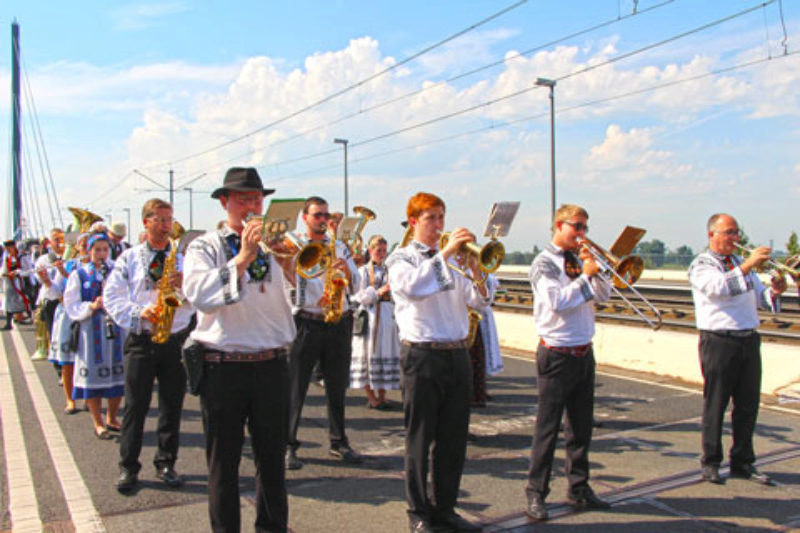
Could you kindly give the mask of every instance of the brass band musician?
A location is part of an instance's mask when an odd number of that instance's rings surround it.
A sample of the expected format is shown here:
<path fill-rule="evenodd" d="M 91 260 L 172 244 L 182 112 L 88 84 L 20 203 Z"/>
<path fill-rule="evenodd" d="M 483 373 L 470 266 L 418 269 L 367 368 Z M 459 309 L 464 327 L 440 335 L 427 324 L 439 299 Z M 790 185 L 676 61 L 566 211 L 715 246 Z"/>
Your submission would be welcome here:
<path fill-rule="evenodd" d="M 287 348 L 294 338 L 295 328 L 284 286 L 284 267 L 292 262 L 260 247 L 262 221 L 257 218 L 244 222 L 249 215 L 262 215 L 264 197 L 275 191 L 265 188 L 255 168 L 234 167 L 227 171 L 222 186 L 211 193 L 227 214 L 224 227 L 194 239 L 186 250 L 183 291 L 188 300 L 197 310 L 197 324 L 187 343 L 196 343 L 202 354 L 202 378 L 199 383 L 209 481 L 208 493 L 211 530 L 221 532 L 239 532 L 241 524 L 238 471 L 244 443 L 245 425 L 251 437 L 253 459 L 256 467 L 255 484 L 255 531 L 287 531 L 288 506 L 285 482 L 284 457 L 286 442 L 288 379 L 286 358 Z"/>
<path fill-rule="evenodd" d="M 302 410 L 314 365 L 319 361 L 324 381 L 329 418 L 329 454 L 347 463 L 360 463 L 363 459 L 350 446 L 345 430 L 345 396 L 349 384 L 351 355 L 352 312 L 345 294 L 350 292 L 358 279 L 358 273 L 352 255 L 344 244 L 335 240 L 335 233 L 329 229 L 330 214 L 326 200 L 315 195 L 306 200 L 302 215 L 306 228 L 307 242 L 319 243 L 330 250 L 331 262 L 324 275 L 310 279 L 297 275 L 293 311 L 297 334 L 288 357 L 290 382 L 288 444 L 285 461 L 286 468 L 292 470 L 302 468 L 303 464 L 296 455 L 300 443 L 297 436 Z M 338 281 L 340 294 L 334 294 L 331 279 L 335 274 L 341 277 Z M 326 316 L 325 309 L 332 307 L 338 316 Z"/>
<path fill-rule="evenodd" d="M 771 250 L 767 247 L 756 247 L 746 260 L 734 254 L 741 235 L 737 221 L 728 214 L 720 213 L 710 216 L 706 228 L 710 250 L 695 257 L 689 269 L 689 278 L 696 310 L 697 328 L 700 332 L 699 353 L 703 378 L 702 449 L 701 467 L 703 479 L 714 484 L 724 483 L 718 470 L 724 455 L 721 440 L 723 419 L 729 400 L 733 400 L 732 427 L 733 443 L 730 453 L 730 476 L 768 485 L 772 483 L 769 476 L 756 469 L 753 437 L 760 400 L 761 378 L 760 334 L 755 330 L 759 324 L 758 308 L 771 309 L 774 313 L 780 309 L 780 295 L 786 288 L 785 278 L 773 278 L 770 287 L 765 287 L 754 271 L 769 259 Z"/>
<path fill-rule="evenodd" d="M 123 251 L 117 260 L 104 291 L 105 306 L 115 323 L 128 331 L 128 341 L 125 346 L 125 391 L 126 411 L 121 428 L 120 445 L 120 473 L 116 486 L 120 492 L 130 492 L 136 484 L 141 465 L 139 461 L 145 420 L 150 406 L 154 381 L 158 380 L 159 417 L 157 429 L 158 443 L 154 463 L 157 477 L 170 487 L 179 487 L 183 480 L 174 467 L 178 455 L 180 423 L 187 378 L 180 357 L 180 349 L 187 335 L 194 309 L 187 303 L 178 307 L 170 328 L 170 335 L 165 343 L 153 342 L 152 337 L 156 326 L 158 293 L 163 276 L 168 276 L 168 284 L 179 291 L 182 283 L 182 256 L 175 252 L 175 268 L 170 272 L 165 266 L 173 249 L 169 237 L 173 227 L 173 207 L 161 199 L 150 199 L 142 207 L 142 220 L 146 234 L 146 241 Z"/>
<path fill-rule="evenodd" d="M 386 261 L 389 272 L 389 282 L 395 301 L 395 311 L 402 346 L 401 351 L 404 388 L 405 444 L 405 490 L 411 532 L 419 533 L 439 530 L 478 531 L 480 526 L 469 522 L 455 512 L 462 471 L 465 462 L 472 380 L 467 338 L 469 329 L 467 306 L 480 309 L 489 305 L 491 296 L 485 285 L 472 282 L 464 276 L 456 274 L 447 266 L 465 243 L 475 240 L 466 228 L 455 228 L 445 248 L 438 249 L 439 238 L 444 228 L 445 204 L 439 197 L 429 193 L 418 193 L 407 201 L 407 218 L 413 230 L 413 240 L 405 246 L 395 249 Z M 470 255 L 469 266 L 475 279 L 479 276 L 476 259 Z M 428 490 L 428 464 L 432 465 L 432 495 Z"/>

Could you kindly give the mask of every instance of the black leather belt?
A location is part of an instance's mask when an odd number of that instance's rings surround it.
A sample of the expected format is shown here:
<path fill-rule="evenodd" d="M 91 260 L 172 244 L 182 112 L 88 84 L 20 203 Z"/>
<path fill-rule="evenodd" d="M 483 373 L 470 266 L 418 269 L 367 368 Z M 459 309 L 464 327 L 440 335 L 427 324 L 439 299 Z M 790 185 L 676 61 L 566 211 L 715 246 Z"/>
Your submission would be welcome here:
<path fill-rule="evenodd" d="M 584 357 L 591 349 L 593 345 L 592 343 L 578 346 L 562 347 L 548 345 L 543 339 L 540 339 L 540 345 L 551 351 L 576 357 Z"/>
<path fill-rule="evenodd" d="M 210 350 L 204 352 L 204 361 L 211 363 L 238 362 L 258 362 L 272 360 L 286 355 L 287 351 L 285 348 L 276 348 L 255 352 L 225 352 Z"/>
<path fill-rule="evenodd" d="M 757 330 L 751 329 L 745 330 L 707 330 L 711 333 L 718 335 L 727 337 L 740 338 L 748 338 L 755 334 Z"/>
<path fill-rule="evenodd" d="M 402 344 L 409 347 L 433 350 L 445 350 L 466 349 L 470 347 L 467 339 L 456 341 L 450 341 L 440 342 L 436 341 L 424 342 L 414 342 L 403 340 Z"/>
<path fill-rule="evenodd" d="M 324 314 L 318 313 L 314 313 L 303 310 L 299 310 L 295 315 L 296 316 L 303 319 L 321 322 L 324 322 Z M 350 317 L 352 314 L 352 310 L 349 310 L 342 313 L 340 320 Z"/>

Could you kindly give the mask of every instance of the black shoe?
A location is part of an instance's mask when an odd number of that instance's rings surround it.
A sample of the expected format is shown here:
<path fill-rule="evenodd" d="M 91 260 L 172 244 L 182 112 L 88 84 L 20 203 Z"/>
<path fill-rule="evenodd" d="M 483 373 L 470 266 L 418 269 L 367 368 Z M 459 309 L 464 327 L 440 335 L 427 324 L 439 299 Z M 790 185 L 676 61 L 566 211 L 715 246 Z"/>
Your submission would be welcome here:
<path fill-rule="evenodd" d="M 594 493 L 591 488 L 585 487 L 577 493 L 568 493 L 567 498 L 570 504 L 577 509 L 582 510 L 586 509 L 597 510 L 606 510 L 611 508 L 610 504 L 598 498 Z"/>
<path fill-rule="evenodd" d="M 174 488 L 182 486 L 184 482 L 183 478 L 176 472 L 172 466 L 156 467 L 156 477 L 164 482 L 168 486 Z"/>
<path fill-rule="evenodd" d="M 417 517 L 409 517 L 410 533 L 433 533 L 436 531 L 433 527 L 427 520 Z"/>
<path fill-rule="evenodd" d="M 548 516 L 544 499 L 540 494 L 534 493 L 528 497 L 528 504 L 525 510 L 525 514 L 537 521 L 542 521 L 547 520 Z"/>
<path fill-rule="evenodd" d="M 730 478 L 746 479 L 761 484 L 769 486 L 774 485 L 770 477 L 756 469 L 753 465 L 749 464 L 739 467 L 731 467 L 730 474 Z"/>
<path fill-rule="evenodd" d="M 116 483 L 116 487 L 119 492 L 124 494 L 129 492 L 135 487 L 138 482 L 137 474 L 127 470 L 121 469 L 119 477 Z"/>
<path fill-rule="evenodd" d="M 454 512 L 439 517 L 434 520 L 432 524 L 436 527 L 442 527 L 447 528 L 453 531 L 463 532 L 478 531 L 482 531 L 482 526 L 478 524 L 469 521 Z"/>
<path fill-rule="evenodd" d="M 285 456 L 285 468 L 288 470 L 298 470 L 303 467 L 303 463 L 297 458 L 296 450 L 291 447 L 287 449 Z"/>
<path fill-rule="evenodd" d="M 0 330 L 7 331 L 12 329 L 12 326 L 9 324 L 7 324 L 1 327 L 0 326 Z"/>
<path fill-rule="evenodd" d="M 343 462 L 351 464 L 360 464 L 363 462 L 363 458 L 357 453 L 349 447 L 349 445 L 344 444 L 342 445 L 332 446 L 329 450 L 330 455 L 341 459 Z"/>
<path fill-rule="evenodd" d="M 719 474 L 719 470 L 718 466 L 712 465 L 702 465 L 702 479 L 711 483 L 716 484 L 724 484 L 724 482 Z"/>

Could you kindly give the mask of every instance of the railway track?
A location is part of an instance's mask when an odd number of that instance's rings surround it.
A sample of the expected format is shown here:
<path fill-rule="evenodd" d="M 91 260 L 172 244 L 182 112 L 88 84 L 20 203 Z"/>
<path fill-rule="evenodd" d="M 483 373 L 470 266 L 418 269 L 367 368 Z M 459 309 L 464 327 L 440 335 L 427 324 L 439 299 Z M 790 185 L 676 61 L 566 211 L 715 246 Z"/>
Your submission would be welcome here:
<path fill-rule="evenodd" d="M 636 289 L 662 313 L 662 329 L 685 331 L 695 331 L 695 317 L 691 293 L 688 283 L 642 280 L 636 284 Z M 760 312 L 761 324 L 758 329 L 765 340 L 800 344 L 800 300 L 795 292 L 784 294 L 782 301 L 783 307 L 780 314 L 774 315 L 768 312 Z M 494 306 L 497 311 L 520 313 L 531 313 L 533 297 L 527 277 L 507 274 L 498 276 L 500 287 L 496 296 Z M 609 302 L 596 304 L 596 316 L 598 321 L 644 327 L 650 327 L 618 297 L 613 293 Z M 653 317 L 653 313 L 643 304 L 637 306 L 646 316 Z M 636 304 L 636 297 L 629 291 L 625 291 L 626 297 Z"/>

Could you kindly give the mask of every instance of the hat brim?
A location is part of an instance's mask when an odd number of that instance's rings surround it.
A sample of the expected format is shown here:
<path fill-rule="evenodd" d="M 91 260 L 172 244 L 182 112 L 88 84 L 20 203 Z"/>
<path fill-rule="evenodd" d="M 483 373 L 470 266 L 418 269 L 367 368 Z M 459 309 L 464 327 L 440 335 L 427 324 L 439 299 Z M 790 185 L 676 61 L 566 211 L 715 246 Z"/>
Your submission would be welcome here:
<path fill-rule="evenodd" d="M 275 189 L 260 189 L 248 187 L 221 187 L 212 192 L 211 197 L 217 199 L 224 194 L 229 191 L 249 192 L 262 191 L 263 196 L 267 196 L 275 192 Z"/>

